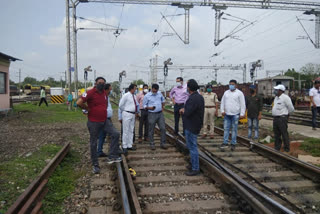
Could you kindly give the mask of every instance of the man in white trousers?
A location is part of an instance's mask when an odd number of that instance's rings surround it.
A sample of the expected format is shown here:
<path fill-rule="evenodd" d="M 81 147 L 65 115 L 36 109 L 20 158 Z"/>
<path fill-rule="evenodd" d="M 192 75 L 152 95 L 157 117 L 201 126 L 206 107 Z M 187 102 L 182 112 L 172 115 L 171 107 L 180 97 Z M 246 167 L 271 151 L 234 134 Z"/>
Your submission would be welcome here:
<path fill-rule="evenodd" d="M 133 144 L 133 133 L 135 125 L 135 118 L 138 117 L 139 111 L 139 105 L 136 98 L 135 93 L 137 86 L 134 84 L 130 84 L 128 92 L 124 94 L 120 101 L 119 106 L 122 116 L 123 135 L 122 142 L 122 146 L 124 154 L 128 154 L 128 150 L 136 150 L 136 148 Z"/>

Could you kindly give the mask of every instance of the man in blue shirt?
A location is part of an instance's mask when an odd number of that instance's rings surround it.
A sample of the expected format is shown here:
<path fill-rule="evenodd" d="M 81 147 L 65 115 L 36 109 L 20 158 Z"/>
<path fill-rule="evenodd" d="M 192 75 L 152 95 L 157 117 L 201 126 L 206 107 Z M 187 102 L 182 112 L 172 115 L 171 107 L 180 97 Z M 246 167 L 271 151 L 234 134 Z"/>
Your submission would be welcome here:
<path fill-rule="evenodd" d="M 150 145 L 152 150 L 155 150 L 154 137 L 154 128 L 157 123 L 161 133 L 161 142 L 160 147 L 163 149 L 167 149 L 166 145 L 166 138 L 165 121 L 163 113 L 163 111 L 165 100 L 162 94 L 158 91 L 159 89 L 159 85 L 157 84 L 153 84 L 152 87 L 152 91 L 146 94 L 143 100 L 143 106 L 148 112 L 149 133 Z"/>
<path fill-rule="evenodd" d="M 103 146 L 107 134 L 110 136 L 112 141 L 119 141 L 120 134 L 119 133 L 115 128 L 112 123 L 111 119 L 113 115 L 112 105 L 111 104 L 110 100 L 110 96 L 112 93 L 112 86 L 109 84 L 105 84 L 105 88 L 106 95 L 108 98 L 107 115 L 108 131 L 106 132 L 103 130 L 102 129 L 99 135 L 98 152 L 98 157 L 107 157 L 108 155 L 103 152 Z M 108 150 L 116 151 L 118 150 L 119 151 L 119 148 L 111 148 Z M 110 142 L 110 146 L 112 145 Z M 122 153 L 120 152 L 117 153 Z"/>

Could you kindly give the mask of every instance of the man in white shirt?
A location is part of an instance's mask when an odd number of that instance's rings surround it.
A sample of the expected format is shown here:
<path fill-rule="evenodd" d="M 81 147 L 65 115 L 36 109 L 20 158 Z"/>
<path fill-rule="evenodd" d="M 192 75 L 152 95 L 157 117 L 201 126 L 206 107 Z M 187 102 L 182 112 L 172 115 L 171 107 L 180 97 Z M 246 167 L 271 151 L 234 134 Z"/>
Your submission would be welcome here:
<path fill-rule="evenodd" d="M 313 130 L 316 130 L 317 124 L 317 120 L 316 122 L 317 116 L 318 113 L 320 116 L 320 80 L 315 80 L 314 83 L 314 87 L 311 89 L 310 90 L 309 95 L 311 100 L 312 118 L 312 124 Z"/>
<path fill-rule="evenodd" d="M 291 100 L 289 96 L 284 93 L 286 89 L 284 85 L 277 85 L 277 86 L 273 88 L 275 89 L 274 93 L 276 96 L 274 100 L 274 104 L 272 110 L 272 116 L 274 117 L 273 122 L 273 128 L 275 139 L 275 149 L 279 151 L 280 151 L 283 140 L 284 147 L 284 151 L 289 153 L 290 149 L 290 144 L 288 130 L 287 132 L 288 124 L 289 114 L 293 112 L 294 108 Z"/>
<path fill-rule="evenodd" d="M 136 149 L 133 145 L 133 134 L 135 123 L 135 117 L 138 117 L 139 110 L 138 106 L 139 106 L 134 93 L 136 90 L 137 86 L 134 84 L 130 84 L 128 92 L 124 94 L 120 101 L 119 106 L 120 112 L 121 110 L 122 118 L 123 133 L 122 142 L 123 151 L 126 155 L 128 149 L 129 150 L 136 150 Z"/>
<path fill-rule="evenodd" d="M 235 146 L 237 142 L 237 135 L 238 123 L 239 119 L 243 119 L 245 116 L 246 107 L 245 103 L 245 99 L 244 95 L 241 91 L 236 88 L 237 86 L 237 81 L 235 80 L 230 80 L 229 85 L 229 90 L 225 91 L 225 92 L 222 98 L 220 108 L 221 112 L 224 117 L 224 141 L 221 145 L 220 148 L 223 152 L 228 146 L 229 133 L 231 126 L 232 128 L 231 151 L 235 151 Z"/>

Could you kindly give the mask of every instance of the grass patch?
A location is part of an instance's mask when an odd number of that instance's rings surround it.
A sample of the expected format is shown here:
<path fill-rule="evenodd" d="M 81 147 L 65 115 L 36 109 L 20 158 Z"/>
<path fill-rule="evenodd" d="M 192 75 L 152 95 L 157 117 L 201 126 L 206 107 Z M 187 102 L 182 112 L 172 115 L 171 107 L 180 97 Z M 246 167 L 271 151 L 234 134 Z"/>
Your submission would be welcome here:
<path fill-rule="evenodd" d="M 54 123 L 59 122 L 86 121 L 87 117 L 83 115 L 81 111 L 79 109 L 75 111 L 74 108 L 72 111 L 68 111 L 66 105 L 62 104 L 50 104 L 48 108 L 44 105 L 43 105 L 39 107 L 38 106 L 31 103 L 23 103 L 14 106 L 14 113 L 20 113 L 24 112 L 25 113 L 30 114 L 28 118 L 28 114 L 24 119 L 25 120 L 38 123 Z"/>
<path fill-rule="evenodd" d="M 56 169 L 52 176 L 51 176 L 47 185 L 49 189 L 48 193 L 44 199 L 42 208 L 45 213 L 54 214 L 59 213 L 63 213 L 63 202 L 65 198 L 69 196 L 74 189 L 76 184 L 76 180 L 85 174 L 85 172 L 75 170 L 75 166 L 80 162 L 80 154 L 72 150 L 68 154 Z"/>
<path fill-rule="evenodd" d="M 53 158 L 56 154 L 61 148 L 61 146 L 54 145 L 46 145 L 42 147 L 37 151 L 27 157 L 19 157 L 14 159 L 10 161 L 2 162 L 0 165 L 0 201 L 5 201 L 6 203 L 0 205 L 0 213 L 4 213 L 13 203 L 17 198 L 24 190 L 31 183 L 47 164 L 46 160 Z"/>
<path fill-rule="evenodd" d="M 309 153 L 313 156 L 320 157 L 320 139 L 316 138 L 307 138 L 303 140 L 305 141 L 301 144 L 301 149 Z"/>

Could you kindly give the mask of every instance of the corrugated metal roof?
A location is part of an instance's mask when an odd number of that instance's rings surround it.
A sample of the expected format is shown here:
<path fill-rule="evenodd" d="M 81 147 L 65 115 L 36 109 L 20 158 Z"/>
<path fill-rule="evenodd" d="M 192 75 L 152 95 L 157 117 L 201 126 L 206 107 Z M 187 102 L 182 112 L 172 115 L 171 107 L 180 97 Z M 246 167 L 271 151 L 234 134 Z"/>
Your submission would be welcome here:
<path fill-rule="evenodd" d="M 277 76 L 266 78 L 256 80 L 256 81 L 260 81 L 273 80 L 294 80 L 294 77 L 287 76 L 277 75 Z"/>
<path fill-rule="evenodd" d="M 12 61 L 16 61 L 17 60 L 22 61 L 22 60 L 8 55 L 1 52 L 0 53 L 0 58 L 2 58 Z"/>

